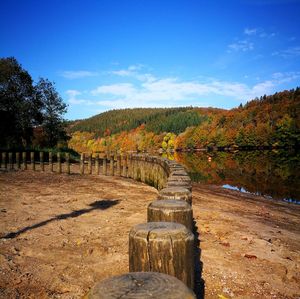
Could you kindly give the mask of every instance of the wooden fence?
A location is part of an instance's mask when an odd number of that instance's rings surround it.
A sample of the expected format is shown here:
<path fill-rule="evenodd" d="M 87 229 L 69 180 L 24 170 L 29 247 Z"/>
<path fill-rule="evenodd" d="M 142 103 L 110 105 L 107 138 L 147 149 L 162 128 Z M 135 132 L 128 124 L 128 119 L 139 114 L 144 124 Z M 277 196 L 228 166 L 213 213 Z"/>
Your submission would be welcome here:
<path fill-rule="evenodd" d="M 3 152 L 1 156 L 1 169 L 8 170 L 19 169 L 39 171 L 47 171 L 71 174 L 77 172 L 81 174 L 107 175 L 131 178 L 153 186 L 159 190 L 158 199 L 149 204 L 147 211 L 147 223 L 140 224 L 133 227 L 129 234 L 129 273 L 111 278 L 96 284 L 85 297 L 86 298 L 173 298 L 197 298 L 192 290 L 195 289 L 195 268 L 197 244 L 198 239 L 195 235 L 192 208 L 192 187 L 191 180 L 183 166 L 174 161 L 159 157 L 146 154 L 132 154 L 120 155 L 116 154 L 92 155 L 81 154 L 79 166 L 73 160 L 71 164 L 69 153 L 43 153 L 25 152 L 21 153 Z"/>

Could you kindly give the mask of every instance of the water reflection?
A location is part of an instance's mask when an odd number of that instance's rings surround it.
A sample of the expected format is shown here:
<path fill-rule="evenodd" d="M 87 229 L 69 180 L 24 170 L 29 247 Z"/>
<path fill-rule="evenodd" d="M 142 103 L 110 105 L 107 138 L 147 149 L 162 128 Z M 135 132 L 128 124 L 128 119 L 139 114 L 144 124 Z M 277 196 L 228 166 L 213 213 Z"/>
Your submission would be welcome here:
<path fill-rule="evenodd" d="M 233 188 L 242 192 L 249 192 L 251 193 L 295 203 L 300 203 L 300 152 L 290 152 L 282 150 L 272 151 L 241 151 L 233 153 L 225 152 L 207 152 L 185 153 L 175 153 L 173 157 L 169 155 L 169 158 L 173 158 L 187 167 L 189 173 L 193 181 L 203 183 L 220 185 L 229 188 Z"/>

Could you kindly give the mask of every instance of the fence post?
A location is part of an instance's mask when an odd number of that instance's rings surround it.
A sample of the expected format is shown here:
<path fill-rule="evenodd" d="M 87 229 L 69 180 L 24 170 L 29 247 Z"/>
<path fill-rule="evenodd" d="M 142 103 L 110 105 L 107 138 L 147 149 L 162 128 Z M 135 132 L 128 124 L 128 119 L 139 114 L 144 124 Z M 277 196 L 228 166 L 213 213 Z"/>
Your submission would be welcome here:
<path fill-rule="evenodd" d="M 66 153 L 65 155 L 66 165 L 66 170 L 67 174 L 70 174 L 70 153 Z"/>
<path fill-rule="evenodd" d="M 185 299 L 196 299 L 196 297 L 192 290 L 191 290 L 179 280 L 174 277 L 162 273 L 148 272 L 134 272 L 112 277 L 95 284 L 89 292 L 83 299 L 96 299 L 103 298 L 101 299 L 133 298 L 144 299 L 155 298 L 172 299 L 176 298 Z"/>
<path fill-rule="evenodd" d="M 88 173 L 91 174 L 92 174 L 92 154 L 89 154 L 88 159 Z"/>
<path fill-rule="evenodd" d="M 84 174 L 84 166 L 85 154 L 83 153 L 81 153 L 80 162 L 80 173 L 81 175 Z"/>
<path fill-rule="evenodd" d="M 120 176 L 121 176 L 121 155 L 119 154 L 117 154 L 117 175 Z"/>
<path fill-rule="evenodd" d="M 183 282 L 193 290 L 194 282 L 194 236 L 184 225 L 171 222 L 150 222 L 148 223 L 140 224 L 133 227 L 129 234 L 129 272 L 160 272 L 174 276 Z"/>
<path fill-rule="evenodd" d="M 19 169 L 20 169 L 20 153 L 18 152 L 16 152 L 16 168 Z"/>
<path fill-rule="evenodd" d="M 114 176 L 114 154 L 110 154 L 110 176 Z"/>
<path fill-rule="evenodd" d="M 23 152 L 22 155 L 23 169 L 26 170 L 27 170 L 27 153 L 25 152 Z"/>
<path fill-rule="evenodd" d="M 99 154 L 96 154 L 95 159 L 95 171 L 96 175 L 99 175 Z"/>
<path fill-rule="evenodd" d="M 123 177 L 127 177 L 127 164 L 126 166 L 127 162 L 126 155 L 124 155 L 122 156 L 123 160 L 122 158 L 123 163 L 122 168 L 123 166 L 122 171 L 122 175 Z"/>
<path fill-rule="evenodd" d="M 174 222 L 182 224 L 188 228 L 191 232 L 193 229 L 193 215 L 191 206 L 186 201 L 180 200 L 159 200 L 151 202 L 148 206 L 147 213 L 147 222 L 160 222 L 158 221 L 166 222 Z"/>
<path fill-rule="evenodd" d="M 57 159 L 58 169 L 58 173 L 62 173 L 61 157 L 61 153 L 59 151 L 57 154 Z"/>
<path fill-rule="evenodd" d="M 40 152 L 40 167 L 43 172 L 44 170 L 44 152 Z"/>
<path fill-rule="evenodd" d="M 108 155 L 104 154 L 103 161 L 103 166 L 102 171 L 103 175 L 107 175 L 107 156 Z"/>
<path fill-rule="evenodd" d="M 11 152 L 8 154 L 9 162 L 9 168 L 11 171 L 14 167 L 13 166 L 13 154 Z"/>
<path fill-rule="evenodd" d="M 50 171 L 53 172 L 53 156 L 52 152 L 49 152 L 49 156 L 48 160 L 49 160 Z"/>
<path fill-rule="evenodd" d="M 31 163 L 32 170 L 35 170 L 35 155 L 34 154 L 36 153 L 32 152 L 30 153 Z"/>

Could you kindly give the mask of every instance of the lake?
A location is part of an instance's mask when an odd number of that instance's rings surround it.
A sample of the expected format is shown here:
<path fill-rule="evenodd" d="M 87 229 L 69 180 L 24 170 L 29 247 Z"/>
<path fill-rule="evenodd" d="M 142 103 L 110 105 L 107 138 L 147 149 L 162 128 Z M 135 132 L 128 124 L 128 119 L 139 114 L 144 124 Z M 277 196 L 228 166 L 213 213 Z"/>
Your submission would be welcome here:
<path fill-rule="evenodd" d="M 186 167 L 192 180 L 195 182 L 218 185 L 224 188 L 260 195 L 270 199 L 284 200 L 291 203 L 300 204 L 300 151 L 276 150 L 271 151 L 238 151 L 234 153 L 230 152 L 211 152 L 175 153 L 167 158 L 174 159 Z"/>

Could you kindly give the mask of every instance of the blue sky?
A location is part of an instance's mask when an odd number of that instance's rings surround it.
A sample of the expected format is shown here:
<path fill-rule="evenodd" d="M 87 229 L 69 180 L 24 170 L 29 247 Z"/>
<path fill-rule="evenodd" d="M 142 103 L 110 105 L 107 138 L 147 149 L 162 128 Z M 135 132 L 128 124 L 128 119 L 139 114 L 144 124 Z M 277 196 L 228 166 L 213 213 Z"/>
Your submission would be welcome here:
<path fill-rule="evenodd" d="M 55 82 L 57 89 L 64 100 L 69 106 L 66 118 L 71 119 L 85 118 L 110 109 L 140 107 L 159 107 L 190 106 L 232 108 L 255 97 L 300 86 L 300 1 L 294 0 L 167 0 L 53 0 L 49 1 L 27 0 L 1 0 L 0 37 L 0 57 L 14 56 L 32 76 L 34 81 L 43 76 Z"/>

